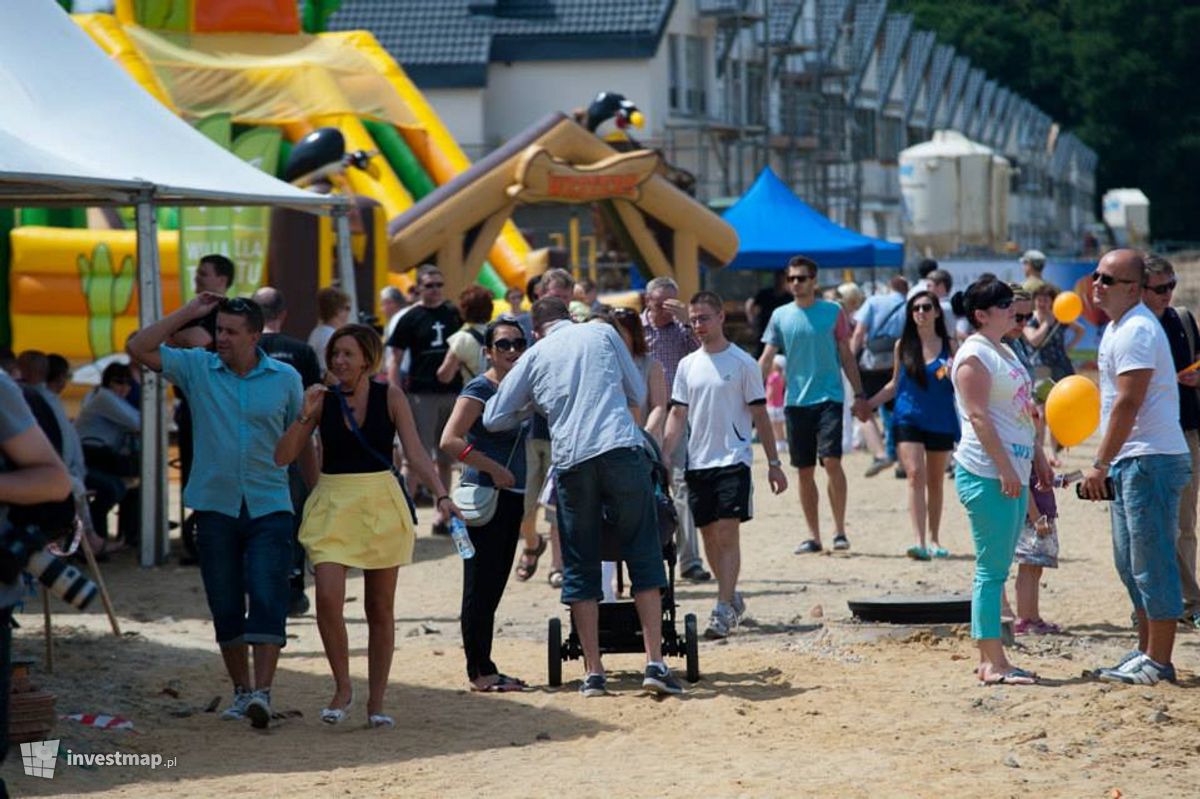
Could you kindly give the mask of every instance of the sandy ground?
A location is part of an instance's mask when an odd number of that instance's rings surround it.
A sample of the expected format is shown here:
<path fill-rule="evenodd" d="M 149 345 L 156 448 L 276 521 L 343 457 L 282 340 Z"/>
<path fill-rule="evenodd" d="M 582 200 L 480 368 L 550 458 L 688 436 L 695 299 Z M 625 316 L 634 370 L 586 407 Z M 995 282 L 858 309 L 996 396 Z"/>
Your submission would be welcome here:
<path fill-rule="evenodd" d="M 968 592 L 972 568 L 965 517 L 949 483 L 944 542 L 954 554 L 947 562 L 915 563 L 902 556 L 910 541 L 904 485 L 889 472 L 864 480 L 865 454 L 845 460 L 851 480 L 850 554 L 794 556 L 803 529 L 795 489 L 778 498 L 757 492 L 758 517 L 743 528 L 743 586 L 754 621 L 728 642 L 700 644 L 702 678 L 683 698 L 656 701 L 640 694 L 640 656 L 608 656 L 616 696 L 586 701 L 576 693 L 582 664 L 566 663 L 562 689 L 546 689 L 546 620 L 565 614 L 545 581 L 546 564 L 529 584 L 511 582 L 500 612 L 496 659 L 503 669 L 540 687 L 526 694 L 474 695 L 467 692 L 457 626 L 461 568 L 449 541 L 420 538 L 417 563 L 399 573 L 397 641 L 388 706 L 399 722 L 396 730 L 365 730 L 366 662 L 361 578 L 352 579 L 347 612 L 359 699 L 349 723 L 330 729 L 317 719 L 332 686 L 312 615 L 292 622 L 274 689 L 276 711 L 296 711 L 263 734 L 203 711 L 214 697 L 228 695 L 196 569 L 171 566 L 143 571 L 124 553 L 105 568 L 126 636 L 114 639 L 98 606 L 82 615 L 55 603 L 56 673 L 35 666 L 35 681 L 58 695 L 58 713 L 109 713 L 132 719 L 135 732 L 98 731 L 64 719 L 52 733 L 72 752 L 153 752 L 178 761 L 174 768 L 59 766 L 53 781 L 25 777 L 13 752 L 1 772 L 15 795 L 176 796 L 670 796 L 1054 796 L 1075 797 L 1196 796 L 1200 747 L 1200 635 L 1182 632 L 1176 652 L 1181 684 L 1145 688 L 1111 687 L 1082 677 L 1084 670 L 1113 661 L 1131 645 L 1127 603 L 1111 564 L 1106 510 L 1060 493 L 1063 563 L 1044 580 L 1043 614 L 1066 628 L 1063 636 L 1020 639 L 1013 659 L 1047 678 L 1040 687 L 980 688 L 973 678 L 974 650 L 963 627 L 891 630 L 852 621 L 846 600 L 883 594 Z M 16 652 L 42 658 L 41 615 L 19 614 Z M 706 618 L 716 587 L 681 585 L 681 609 Z M 1067 460 L 1073 468 L 1091 458 L 1093 441 Z"/>

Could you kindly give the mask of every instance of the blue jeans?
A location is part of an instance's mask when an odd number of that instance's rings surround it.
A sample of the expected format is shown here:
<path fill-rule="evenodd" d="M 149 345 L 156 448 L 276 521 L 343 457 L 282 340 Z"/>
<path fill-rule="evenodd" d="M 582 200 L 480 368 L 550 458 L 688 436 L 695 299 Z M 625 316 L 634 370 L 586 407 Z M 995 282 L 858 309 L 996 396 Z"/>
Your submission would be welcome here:
<path fill-rule="evenodd" d="M 1114 498 L 1110 506 L 1114 559 L 1117 571 L 1129 594 L 1135 610 L 1143 610 L 1151 621 L 1178 619 L 1183 613 L 1181 585 L 1175 550 L 1181 492 L 1192 475 L 1190 453 L 1167 455 L 1150 455 L 1127 458 L 1115 463 L 1110 470 L 1114 485 Z"/>
<path fill-rule="evenodd" d="M 620 540 L 621 559 L 626 563 L 634 593 L 667 586 L 662 549 L 658 536 L 658 525 L 649 457 L 641 447 L 614 449 L 557 472 L 557 515 L 564 566 L 563 573 L 562 602 L 567 603 L 603 599 L 601 572 L 601 536 L 605 527 Z"/>
<path fill-rule="evenodd" d="M 223 648 L 247 644 L 286 645 L 286 621 L 290 598 L 289 581 L 292 560 L 293 514 L 281 511 L 252 519 L 244 502 L 239 517 L 233 517 L 213 511 L 197 511 L 195 515 L 201 572 L 218 644 Z"/>
<path fill-rule="evenodd" d="M 1024 524 L 1029 489 L 1024 487 L 1017 498 L 1003 496 L 1000 479 L 977 476 L 958 465 L 955 474 L 956 490 L 968 516 L 976 552 L 971 611 L 971 633 L 973 640 L 1001 638 L 1001 610 L 1003 589 L 1011 567 L 1019 534 Z"/>

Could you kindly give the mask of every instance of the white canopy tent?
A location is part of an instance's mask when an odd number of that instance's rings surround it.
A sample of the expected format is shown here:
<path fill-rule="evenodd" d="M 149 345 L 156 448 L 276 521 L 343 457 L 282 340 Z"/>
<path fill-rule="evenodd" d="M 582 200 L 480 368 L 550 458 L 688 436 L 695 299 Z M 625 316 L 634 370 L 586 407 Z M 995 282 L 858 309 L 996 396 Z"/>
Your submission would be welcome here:
<path fill-rule="evenodd" d="M 303 191 L 266 174 L 213 143 L 151 97 L 101 51 L 53 0 L 9 0 L 4 10 L 11 23 L 0 26 L 0 206 L 134 205 L 137 213 L 139 320 L 144 327 L 162 316 L 162 307 L 155 205 L 272 205 L 337 216 L 339 239 L 339 275 L 353 298 L 353 270 L 349 260 L 347 203 L 342 198 Z M 141 562 L 145 567 L 162 561 L 167 551 L 166 451 L 162 379 L 148 372 L 143 383 Z"/>

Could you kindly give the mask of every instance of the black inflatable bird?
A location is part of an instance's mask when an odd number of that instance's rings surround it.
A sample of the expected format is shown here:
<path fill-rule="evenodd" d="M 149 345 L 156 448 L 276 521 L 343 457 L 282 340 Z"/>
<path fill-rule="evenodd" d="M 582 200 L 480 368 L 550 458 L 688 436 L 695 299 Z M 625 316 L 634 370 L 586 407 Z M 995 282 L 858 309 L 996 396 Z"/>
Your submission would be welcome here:
<path fill-rule="evenodd" d="M 638 149 L 640 146 L 627 129 L 631 126 L 641 129 L 645 121 L 643 115 L 634 103 L 621 94 L 605 91 L 598 94 L 587 108 L 585 116 L 585 127 L 599 137 L 610 143 L 627 142 L 632 145 L 631 149 Z"/>

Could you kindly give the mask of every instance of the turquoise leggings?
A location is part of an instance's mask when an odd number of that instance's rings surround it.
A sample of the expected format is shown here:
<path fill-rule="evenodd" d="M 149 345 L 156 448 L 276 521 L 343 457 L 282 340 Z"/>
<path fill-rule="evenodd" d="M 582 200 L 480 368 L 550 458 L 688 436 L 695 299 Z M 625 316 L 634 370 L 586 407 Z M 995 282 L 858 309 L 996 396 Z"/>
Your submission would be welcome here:
<path fill-rule="evenodd" d="M 998 639 L 1001 635 L 1000 619 L 1003 589 L 1013 560 L 1016 544 L 1024 523 L 1029 491 L 1024 486 L 1019 497 L 1012 498 L 1002 495 L 1000 479 L 980 477 L 957 465 L 955 479 L 957 493 L 968 514 L 976 552 L 976 569 L 973 585 L 971 634 L 973 639 Z"/>

